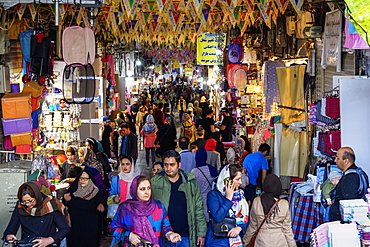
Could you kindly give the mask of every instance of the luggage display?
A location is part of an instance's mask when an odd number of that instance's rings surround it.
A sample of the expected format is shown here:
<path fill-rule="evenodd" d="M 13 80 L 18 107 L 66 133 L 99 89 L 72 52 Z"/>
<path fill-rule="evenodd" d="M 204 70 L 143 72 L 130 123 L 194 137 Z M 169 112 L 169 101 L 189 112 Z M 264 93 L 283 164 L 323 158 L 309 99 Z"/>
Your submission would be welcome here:
<path fill-rule="evenodd" d="M 27 118 L 6 119 L 2 119 L 3 131 L 5 136 L 18 133 L 27 132 L 31 132 L 32 130 L 32 123 L 31 118 Z"/>
<path fill-rule="evenodd" d="M 24 93 L 13 93 L 5 94 L 3 98 L 1 100 L 2 105 L 1 105 L 3 117 L 3 119 L 8 119 L 21 118 L 30 117 L 31 115 L 31 93 L 26 92 Z"/>
<path fill-rule="evenodd" d="M 32 142 L 32 133 L 30 132 L 26 132 L 22 133 L 12 134 L 9 136 L 11 137 L 11 141 L 13 146 L 26 145 L 28 144 L 29 146 Z"/>

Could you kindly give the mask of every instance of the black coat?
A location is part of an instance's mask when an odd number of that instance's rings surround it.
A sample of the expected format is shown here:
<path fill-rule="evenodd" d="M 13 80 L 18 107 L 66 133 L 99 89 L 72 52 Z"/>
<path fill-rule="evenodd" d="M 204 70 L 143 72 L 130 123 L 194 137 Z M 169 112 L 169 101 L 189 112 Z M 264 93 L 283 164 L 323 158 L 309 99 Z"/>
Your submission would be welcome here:
<path fill-rule="evenodd" d="M 71 219 L 71 232 L 67 238 L 67 242 L 69 247 L 80 247 L 84 246 L 89 247 L 98 247 L 100 243 L 100 235 L 102 228 L 101 224 L 100 219 L 102 213 L 97 210 L 98 205 L 101 204 L 107 209 L 106 202 L 99 191 L 96 196 L 90 200 L 86 200 L 73 195 L 77 188 L 76 187 L 81 173 L 76 179 L 67 192 L 71 194 L 71 200 L 67 202 L 64 199 L 63 201 L 68 207 Z M 91 178 L 90 182 L 96 182 L 93 178 L 93 174 L 88 170 L 83 170 L 88 173 L 90 178 Z"/>
<path fill-rule="evenodd" d="M 363 196 L 358 194 L 358 189 L 360 185 L 360 178 L 358 174 L 356 173 L 351 173 L 345 174 L 344 172 L 344 174 L 335 188 L 335 192 L 334 201 L 330 208 L 329 215 L 329 220 L 332 221 L 341 220 L 341 215 L 340 211 L 339 202 L 341 200 L 360 199 Z M 351 169 L 355 169 L 358 167 L 354 164 L 347 169 L 347 170 Z"/>
<path fill-rule="evenodd" d="M 55 243 L 59 244 L 62 239 L 67 236 L 70 230 L 67 221 L 65 217 L 61 212 L 57 211 L 52 212 L 43 216 L 24 216 L 20 215 L 17 205 L 12 214 L 11 218 L 7 227 L 4 232 L 3 239 L 10 234 L 16 235 L 19 228 L 21 225 L 21 239 L 39 237 L 51 237 L 54 239 Z M 58 232 L 55 230 L 58 229 Z"/>
<path fill-rule="evenodd" d="M 160 146 L 160 150 L 159 154 L 162 155 L 167 151 L 170 150 L 174 150 L 176 146 L 176 141 L 175 143 L 176 137 L 176 132 L 175 128 L 171 125 L 162 125 L 161 127 L 157 133 L 156 144 L 157 142 Z"/>

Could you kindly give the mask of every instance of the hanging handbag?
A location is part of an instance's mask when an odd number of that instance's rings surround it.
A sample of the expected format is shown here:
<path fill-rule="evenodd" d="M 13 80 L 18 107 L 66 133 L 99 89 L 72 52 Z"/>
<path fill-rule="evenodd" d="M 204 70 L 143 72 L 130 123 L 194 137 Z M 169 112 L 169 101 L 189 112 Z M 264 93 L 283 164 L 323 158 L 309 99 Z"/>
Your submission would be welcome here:
<path fill-rule="evenodd" d="M 228 233 L 231 229 L 236 227 L 236 219 L 232 217 L 225 217 L 222 221 L 218 223 L 213 220 L 212 221 L 213 236 L 217 238 L 229 238 Z"/>
<path fill-rule="evenodd" d="M 255 247 L 255 244 L 257 236 L 262 226 L 270 215 L 271 215 L 272 212 L 278 203 L 281 199 L 278 199 L 271 208 L 267 215 L 265 217 L 261 224 L 258 228 L 256 232 L 253 235 L 250 241 L 249 246 L 251 247 Z"/>
<path fill-rule="evenodd" d="M 115 204 L 110 204 L 108 205 L 107 216 L 109 218 L 114 218 L 115 215 L 118 209 L 119 205 L 119 203 Z M 119 177 L 117 180 L 117 188 L 118 190 L 119 182 Z M 114 199 L 113 200 L 114 202 Z"/>

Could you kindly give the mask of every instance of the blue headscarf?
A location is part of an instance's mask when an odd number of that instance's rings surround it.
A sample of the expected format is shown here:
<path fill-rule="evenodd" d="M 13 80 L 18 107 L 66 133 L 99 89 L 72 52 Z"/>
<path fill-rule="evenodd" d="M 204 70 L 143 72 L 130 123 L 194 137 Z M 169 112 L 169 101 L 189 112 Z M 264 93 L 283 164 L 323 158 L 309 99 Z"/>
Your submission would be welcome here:
<path fill-rule="evenodd" d="M 205 149 L 201 148 L 196 151 L 195 159 L 196 161 L 196 166 L 199 167 L 205 166 L 209 164 L 206 163 L 207 159 L 207 151 Z"/>
<path fill-rule="evenodd" d="M 146 118 L 146 122 L 143 127 L 144 129 L 144 134 L 153 134 L 157 128 L 157 125 L 153 122 L 155 121 L 153 115 L 149 114 Z"/>

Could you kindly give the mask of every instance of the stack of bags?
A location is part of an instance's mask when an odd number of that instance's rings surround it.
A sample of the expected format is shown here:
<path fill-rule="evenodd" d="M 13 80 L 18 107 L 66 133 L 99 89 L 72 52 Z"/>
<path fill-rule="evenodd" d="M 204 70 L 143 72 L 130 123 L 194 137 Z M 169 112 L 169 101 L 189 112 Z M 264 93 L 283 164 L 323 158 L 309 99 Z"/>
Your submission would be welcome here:
<path fill-rule="evenodd" d="M 27 92 L 22 93 L 13 93 L 5 94 L 1 101 L 2 105 L 1 105 L 3 117 L 2 122 L 5 139 L 4 144 L 5 149 L 16 149 L 16 153 L 30 153 L 32 148 L 32 126 L 31 111 L 32 113 L 31 104 L 31 93 Z"/>

